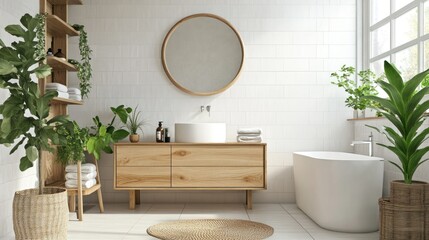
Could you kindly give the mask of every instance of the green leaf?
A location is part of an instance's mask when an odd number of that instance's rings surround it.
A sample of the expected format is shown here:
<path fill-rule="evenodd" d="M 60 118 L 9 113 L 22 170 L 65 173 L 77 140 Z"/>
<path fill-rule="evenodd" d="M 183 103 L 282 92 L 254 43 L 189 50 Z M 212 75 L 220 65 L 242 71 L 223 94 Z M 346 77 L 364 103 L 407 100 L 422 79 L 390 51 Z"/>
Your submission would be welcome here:
<path fill-rule="evenodd" d="M 119 129 L 119 130 L 114 131 L 112 135 L 112 139 L 115 143 L 116 142 L 125 138 L 129 135 L 129 132 L 123 129 Z"/>
<path fill-rule="evenodd" d="M 59 123 L 66 124 L 70 122 L 71 122 L 71 121 L 68 116 L 62 115 L 59 115 L 55 116 L 48 121 L 47 122 L 48 125 L 50 125 L 54 123 Z"/>
<path fill-rule="evenodd" d="M 402 92 L 402 97 L 405 99 L 409 99 L 416 90 L 417 88 L 428 74 L 429 74 L 429 69 L 428 69 L 425 71 L 420 73 L 415 76 L 410 80 L 406 82 L 404 88 Z"/>
<path fill-rule="evenodd" d="M 3 136 L 4 136 L 8 135 L 11 131 L 11 118 L 4 118 L 1 124 L 0 129 L 3 134 Z"/>
<path fill-rule="evenodd" d="M 102 137 L 106 135 L 107 130 L 105 126 L 103 125 L 101 127 L 100 125 L 99 131 L 98 133 L 100 134 L 98 135 Z"/>
<path fill-rule="evenodd" d="M 108 145 L 106 146 L 102 149 L 105 153 L 109 154 L 112 154 L 113 153 L 113 149 Z"/>
<path fill-rule="evenodd" d="M 36 147 L 34 146 L 28 146 L 30 147 L 26 148 L 26 156 L 28 159 L 29 160 L 33 162 L 38 159 L 38 151 Z"/>
<path fill-rule="evenodd" d="M 33 167 L 33 163 L 25 156 L 20 159 L 20 163 L 19 167 L 21 171 L 24 171 L 28 169 L 29 168 Z"/>
<path fill-rule="evenodd" d="M 6 47 L 6 46 L 2 40 L 0 38 L 0 45 L 2 48 Z"/>
<path fill-rule="evenodd" d="M 21 37 L 24 38 L 25 34 L 26 31 L 19 25 L 8 25 L 5 29 L 6 31 L 12 35 L 17 37 Z"/>
<path fill-rule="evenodd" d="M 13 154 L 18 148 L 21 144 L 22 145 L 26 138 L 27 137 L 23 137 L 12 149 L 9 153 L 9 154 Z"/>
<path fill-rule="evenodd" d="M 29 22 L 33 19 L 31 15 L 27 13 L 28 14 L 23 15 L 20 20 L 21 24 L 25 27 L 28 28 L 28 26 Z"/>
<path fill-rule="evenodd" d="M 384 67 L 386 78 L 388 79 L 389 83 L 393 85 L 399 92 L 402 92 L 402 90 L 404 86 L 403 80 L 396 68 L 389 63 L 388 61 L 384 61 Z"/>
<path fill-rule="evenodd" d="M 0 75 L 7 75 L 13 73 L 17 73 L 18 70 L 9 62 L 3 59 L 0 59 Z"/>
<path fill-rule="evenodd" d="M 91 154 L 95 153 L 94 152 L 95 146 L 95 140 L 97 140 L 93 137 L 89 138 L 86 145 L 87 149 L 87 151 Z"/>
<path fill-rule="evenodd" d="M 51 73 L 52 68 L 48 65 L 45 64 L 41 65 L 32 71 L 36 74 L 37 79 L 38 78 L 43 78 L 48 76 L 52 74 Z"/>

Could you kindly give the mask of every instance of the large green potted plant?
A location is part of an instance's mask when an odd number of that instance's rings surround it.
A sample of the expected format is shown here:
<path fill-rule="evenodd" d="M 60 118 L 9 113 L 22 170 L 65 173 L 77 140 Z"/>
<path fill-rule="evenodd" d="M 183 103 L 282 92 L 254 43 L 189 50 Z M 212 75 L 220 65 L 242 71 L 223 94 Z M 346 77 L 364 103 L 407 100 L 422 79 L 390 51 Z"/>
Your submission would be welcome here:
<path fill-rule="evenodd" d="M 22 172 L 33 166 L 35 161 L 38 160 L 39 189 L 30 189 L 16 192 L 13 203 L 13 220 L 16 239 L 50 239 L 57 238 L 66 239 L 68 215 L 67 204 L 67 195 L 64 189 L 48 188 L 43 189 L 43 181 L 40 170 L 42 159 L 42 151 L 53 151 L 51 144 L 58 144 L 63 140 L 56 131 L 57 127 L 69 121 L 65 116 L 58 116 L 48 120 L 50 100 L 58 94 L 54 92 L 48 92 L 43 96 L 39 90 L 38 84 L 32 80 L 32 76 L 43 78 L 51 74 L 51 68 L 42 62 L 45 58 L 44 49 L 45 45 L 44 40 L 45 19 L 43 15 L 31 16 L 27 14 L 20 19 L 21 25 L 10 25 L 5 28 L 6 32 L 20 39 L 7 46 L 0 39 L 0 87 L 9 91 L 10 95 L 0 106 L 0 143 L 6 145 L 12 145 L 11 154 L 23 146 L 25 150 L 25 155 L 21 157 L 19 167 Z"/>
<path fill-rule="evenodd" d="M 390 200 L 381 204 L 381 206 L 392 211 L 387 217 L 392 217 L 395 219 L 386 220 L 386 216 L 381 215 L 382 222 L 381 233 L 382 239 L 426 239 L 418 237 L 425 236 L 427 240 L 429 236 L 429 221 L 425 220 L 417 224 L 412 223 L 420 218 L 417 217 L 425 216 L 429 219 L 429 184 L 424 182 L 415 181 L 413 177 L 418 167 L 428 160 L 424 158 L 425 154 L 429 152 L 429 147 L 422 144 L 428 139 L 429 132 L 429 128 L 420 129 L 425 119 L 424 113 L 429 109 L 429 101 L 421 101 L 429 92 L 429 87 L 418 88 L 429 73 L 429 69 L 419 74 L 407 81 L 403 80 L 398 70 L 385 60 L 384 68 L 387 81 L 381 80 L 377 81 L 378 85 L 385 91 L 388 97 L 384 98 L 373 96 L 367 96 L 366 98 L 379 104 L 378 110 L 394 127 L 384 126 L 382 130 L 375 127 L 371 127 L 386 136 L 389 144 L 377 144 L 388 149 L 398 157 L 399 162 L 389 161 L 400 170 L 403 176 L 403 180 L 391 182 Z M 386 227 L 382 224 L 389 224 L 393 226 Z"/>

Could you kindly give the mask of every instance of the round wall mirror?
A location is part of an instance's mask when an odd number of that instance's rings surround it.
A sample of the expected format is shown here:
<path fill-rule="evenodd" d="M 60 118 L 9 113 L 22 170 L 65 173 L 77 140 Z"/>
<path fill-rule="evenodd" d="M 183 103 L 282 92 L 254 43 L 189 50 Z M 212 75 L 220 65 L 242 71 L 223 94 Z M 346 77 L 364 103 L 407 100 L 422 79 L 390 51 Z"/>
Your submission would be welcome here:
<path fill-rule="evenodd" d="M 230 87 L 238 78 L 242 68 L 244 60 L 244 45 L 238 33 L 230 23 L 224 19 L 218 16 L 210 14 L 196 14 L 184 18 L 175 24 L 169 31 L 164 40 L 162 48 L 162 63 L 165 71 L 168 77 L 174 85 L 183 91 L 190 94 L 203 96 L 216 94 L 224 91 Z"/>

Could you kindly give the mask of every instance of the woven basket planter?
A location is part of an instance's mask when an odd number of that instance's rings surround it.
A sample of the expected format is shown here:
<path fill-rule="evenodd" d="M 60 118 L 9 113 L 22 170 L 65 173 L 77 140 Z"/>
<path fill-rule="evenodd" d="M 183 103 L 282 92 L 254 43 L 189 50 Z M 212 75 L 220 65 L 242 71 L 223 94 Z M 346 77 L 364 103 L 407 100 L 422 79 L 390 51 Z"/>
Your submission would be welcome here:
<path fill-rule="evenodd" d="M 16 240 L 26 239 L 67 239 L 68 210 L 67 199 L 67 190 L 62 188 L 44 188 L 44 195 L 38 195 L 38 189 L 29 189 L 16 192 L 13 201 L 13 224 Z"/>
<path fill-rule="evenodd" d="M 390 185 L 390 199 L 393 204 L 398 205 L 416 206 L 429 205 L 429 184 L 425 182 L 413 181 L 413 184 L 406 184 L 402 181 L 392 181 Z"/>
<path fill-rule="evenodd" d="M 391 194 L 390 199 L 379 199 L 380 213 L 380 240 L 429 240 L 429 187 L 428 189 L 429 184 L 422 182 L 416 182 L 412 184 L 405 184 L 400 181 L 395 181 L 391 183 Z"/>

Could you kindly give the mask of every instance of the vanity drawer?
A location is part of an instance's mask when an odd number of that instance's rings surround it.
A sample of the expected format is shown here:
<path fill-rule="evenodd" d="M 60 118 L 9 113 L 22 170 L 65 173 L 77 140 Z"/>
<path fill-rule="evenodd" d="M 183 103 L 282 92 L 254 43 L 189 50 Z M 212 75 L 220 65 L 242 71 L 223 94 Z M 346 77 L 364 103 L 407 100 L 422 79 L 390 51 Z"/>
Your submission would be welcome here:
<path fill-rule="evenodd" d="M 172 167 L 172 188 L 181 188 L 179 187 L 188 188 L 264 188 L 264 172 L 263 167 Z"/>
<path fill-rule="evenodd" d="M 116 156 L 117 166 L 170 166 L 171 152 L 171 146 L 140 146 L 138 145 L 134 146 L 130 146 L 116 146 Z"/>
<path fill-rule="evenodd" d="M 225 145 L 213 146 L 206 145 L 200 146 L 191 145 L 179 146 L 172 146 L 172 166 L 208 166 L 212 167 L 223 166 L 257 166 L 261 167 L 264 166 L 264 146 L 248 146 L 244 145 L 237 146 L 239 145 L 229 146 Z"/>
<path fill-rule="evenodd" d="M 121 188 L 134 188 L 167 187 L 171 187 L 171 182 L 170 167 L 117 167 L 116 178 L 116 187 Z"/>

